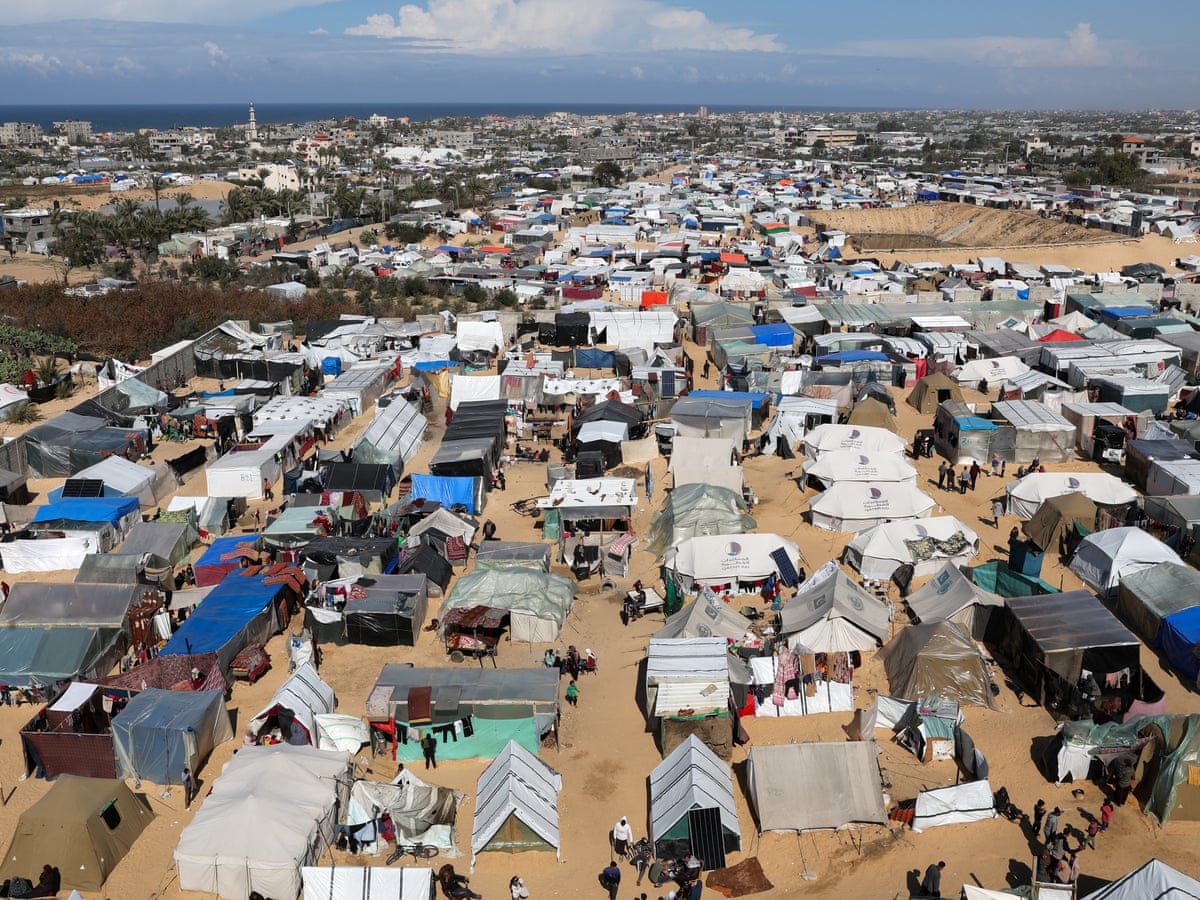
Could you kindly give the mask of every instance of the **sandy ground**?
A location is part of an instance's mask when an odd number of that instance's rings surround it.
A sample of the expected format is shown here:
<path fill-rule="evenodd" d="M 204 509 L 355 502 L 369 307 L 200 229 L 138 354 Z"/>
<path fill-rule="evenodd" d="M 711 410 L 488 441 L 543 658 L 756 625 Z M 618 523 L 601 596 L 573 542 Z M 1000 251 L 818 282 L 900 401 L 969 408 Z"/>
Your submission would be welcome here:
<path fill-rule="evenodd" d="M 647 832 L 647 775 L 662 758 L 638 708 L 636 673 L 651 634 L 663 624 L 658 613 L 621 627 L 616 594 L 600 595 L 594 580 L 585 584 L 557 646 L 592 647 L 600 661 L 598 674 L 581 677 L 579 707 L 564 707 L 561 750 L 547 750 L 542 757 L 564 775 L 560 806 L 562 842 L 561 863 L 552 853 L 484 854 L 479 859 L 472 886 L 491 900 L 504 896 L 509 877 L 522 874 L 533 898 L 604 897 L 595 876 L 609 859 L 607 832 L 619 817 L 628 816 L 639 836 Z M 729 862 L 756 855 L 775 888 L 763 897 L 837 897 L 846 900 L 907 897 L 910 873 L 943 858 L 945 896 L 954 896 L 963 881 L 997 888 L 1027 880 L 1033 845 L 1018 825 L 1001 819 L 914 834 L 905 827 L 869 827 L 838 832 L 758 835 L 740 780 L 735 788 L 744 849 Z M 965 726 L 990 761 L 992 786 L 1007 785 L 1015 804 L 1028 811 L 1039 797 L 1066 810 L 1064 822 L 1085 824 L 1078 810 L 1098 811 L 1103 794 L 1094 784 L 1054 786 L 1041 776 L 1030 759 L 1033 741 L 1053 733 L 1055 722 L 1040 708 L 1022 704 L 1004 687 L 996 710 L 967 708 Z M 1200 872 L 1200 823 L 1176 823 L 1159 832 L 1132 806 L 1120 809 L 1096 852 L 1085 851 L 1080 868 L 1087 878 L 1114 879 L 1154 856 L 1185 871 Z M 183 810 L 181 792 L 144 784 L 143 789 L 158 817 L 109 879 L 103 896 L 113 898 L 202 897 L 179 892 L 171 853 L 192 813 Z M 759 530 L 779 533 L 799 543 L 809 572 L 838 555 L 851 536 L 814 529 L 801 518 L 812 492 L 801 493 L 795 479 L 801 461 L 764 457 L 747 460 L 746 477 L 762 501 L 754 510 Z M 389 649 L 327 646 L 321 674 L 338 692 L 341 712 L 359 715 L 381 667 L 389 661 L 452 667 L 433 636 L 424 633 L 415 648 Z M 47 782 L 23 779 L 18 730 L 33 712 L 27 707 L 0 707 L 0 790 L 7 804 L 0 808 L 0 840 L 11 833 L 19 815 L 47 791 Z M 987 521 L 989 499 L 1002 490 L 1002 481 L 983 475 L 976 492 L 960 495 L 936 491 L 936 459 L 917 461 L 922 481 L 947 512 L 976 528 L 984 545 L 978 561 L 1000 557 L 1002 540 L 1016 520 L 1005 516 L 996 529 Z M 516 463 L 509 468 L 507 492 L 492 494 L 484 516 L 496 522 L 501 539 L 539 539 L 532 520 L 512 511 L 511 502 L 544 494 L 545 469 L 533 463 Z M 921 788 L 953 784 L 956 775 L 951 763 L 922 764 L 880 735 L 881 764 L 894 799 L 912 798 Z M 847 714 L 823 714 L 802 718 L 743 721 L 753 744 L 846 740 Z M 260 710 L 287 676 L 284 636 L 271 640 L 272 670 L 255 685 L 236 684 L 230 705 L 237 726 Z M 428 779 L 466 793 L 458 824 L 458 848 L 468 851 L 476 781 L 487 761 L 444 761 Z M 1171 712 L 1199 711 L 1200 703 L 1143 647 L 1143 662 L 1167 693 Z M 870 706 L 872 690 L 887 692 L 881 664 L 869 654 L 857 680 L 857 706 Z M 502 644 L 500 667 L 537 666 L 547 645 Z M 198 774 L 202 796 L 238 745 L 236 741 L 220 746 Z M 655 501 L 639 503 L 635 525 L 645 532 L 654 502 L 661 502 L 666 463 L 659 458 L 653 462 Z M 425 471 L 443 430 L 440 403 L 427 441 L 409 470 Z M 657 581 L 658 559 L 638 549 L 628 580 Z M 395 774 L 395 764 L 363 750 L 358 757 L 372 779 L 387 780 Z M 906 437 L 930 421 L 899 401 L 899 432 Z M 1079 584 L 1056 560 L 1042 576 L 1070 590 Z M 341 432 L 333 446 L 349 446 L 367 423 L 363 418 Z M 634 871 L 626 866 L 622 900 L 653 889 L 634 887 Z M 367 859 L 334 853 L 337 865 L 382 864 L 382 857 Z M 202 472 L 180 489 L 185 494 L 204 494 Z M 155 459 L 175 456 L 188 448 L 173 444 L 157 448 Z M 734 750 L 733 769 L 741 779 L 747 747 Z M 73 573 L 50 573 L 47 580 L 69 581 Z M 1081 800 L 1071 797 L 1074 786 L 1085 789 Z M 451 860 L 465 870 L 466 859 Z"/>

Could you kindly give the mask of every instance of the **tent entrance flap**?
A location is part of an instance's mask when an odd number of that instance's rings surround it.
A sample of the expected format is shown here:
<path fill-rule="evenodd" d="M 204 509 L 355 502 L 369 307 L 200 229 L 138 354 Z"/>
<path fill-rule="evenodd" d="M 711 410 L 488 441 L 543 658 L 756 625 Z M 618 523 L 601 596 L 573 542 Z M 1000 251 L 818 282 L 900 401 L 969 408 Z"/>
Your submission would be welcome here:
<path fill-rule="evenodd" d="M 488 840 L 487 849 L 497 851 L 519 852 L 533 850 L 555 850 L 556 848 L 536 833 L 514 814 L 510 814 L 492 839 Z"/>
<path fill-rule="evenodd" d="M 719 808 L 691 809 L 688 814 L 689 829 L 691 841 L 692 855 L 704 861 L 705 866 L 711 870 L 724 868 L 726 864 L 724 832 Z"/>

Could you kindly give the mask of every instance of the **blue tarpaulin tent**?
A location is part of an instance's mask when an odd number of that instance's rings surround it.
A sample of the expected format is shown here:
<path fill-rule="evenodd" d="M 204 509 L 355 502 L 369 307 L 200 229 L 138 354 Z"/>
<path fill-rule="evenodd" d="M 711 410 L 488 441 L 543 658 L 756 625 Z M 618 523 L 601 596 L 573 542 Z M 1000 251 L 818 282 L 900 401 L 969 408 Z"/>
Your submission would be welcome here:
<path fill-rule="evenodd" d="M 1155 647 L 1163 652 L 1176 670 L 1194 684 L 1200 675 L 1200 660 L 1196 655 L 1196 649 L 1200 641 L 1200 605 L 1170 615 L 1163 619 L 1160 625 Z"/>
<path fill-rule="evenodd" d="M 752 409 L 759 409 L 765 401 L 769 400 L 770 395 L 766 393 L 752 392 L 739 392 L 716 390 L 692 390 L 688 396 L 695 398 L 701 398 L 713 400 L 734 401 L 750 401 Z"/>
<path fill-rule="evenodd" d="M 321 364 L 323 374 L 332 375 L 340 375 L 342 372 L 342 360 L 338 357 L 324 357 Z"/>
<path fill-rule="evenodd" d="M 750 330 L 754 335 L 756 343 L 768 346 L 779 347 L 792 347 L 796 334 L 788 323 L 777 323 L 773 324 L 751 326 Z"/>
<path fill-rule="evenodd" d="M 430 372 L 437 371 L 457 365 L 455 362 L 448 360 L 435 360 L 431 361 L 416 362 L 411 367 L 417 371 Z"/>
<path fill-rule="evenodd" d="M 251 642 L 264 643 L 281 628 L 275 602 L 288 589 L 285 583 L 267 583 L 263 575 L 250 576 L 231 574 L 213 589 L 165 645 L 160 654 L 164 656 L 216 652 L 223 671 L 227 672 L 234 657 Z"/>
<path fill-rule="evenodd" d="M 847 350 L 825 355 L 817 358 L 816 363 L 852 362 L 869 361 L 889 361 L 889 357 L 885 354 L 877 351 L 859 350 Z"/>
<path fill-rule="evenodd" d="M 1148 317 L 1154 314 L 1154 310 L 1148 307 L 1134 306 L 1128 307 L 1112 307 L 1102 308 L 1098 310 L 1101 316 L 1116 319 Z"/>
<path fill-rule="evenodd" d="M 613 370 L 615 365 L 615 353 L 593 348 L 575 348 L 575 364 L 576 368 L 595 369 L 604 369 Z"/>
<path fill-rule="evenodd" d="M 100 498 L 67 498 L 39 507 L 33 519 L 34 523 L 65 521 L 90 522 L 107 522 L 115 527 L 123 516 L 139 514 L 140 504 L 137 497 L 102 497 Z"/>
<path fill-rule="evenodd" d="M 435 501 L 448 508 L 458 504 L 463 504 L 471 515 L 480 511 L 480 479 L 476 477 L 452 476 L 439 476 L 424 474 L 413 474 L 412 479 L 412 500 Z"/>

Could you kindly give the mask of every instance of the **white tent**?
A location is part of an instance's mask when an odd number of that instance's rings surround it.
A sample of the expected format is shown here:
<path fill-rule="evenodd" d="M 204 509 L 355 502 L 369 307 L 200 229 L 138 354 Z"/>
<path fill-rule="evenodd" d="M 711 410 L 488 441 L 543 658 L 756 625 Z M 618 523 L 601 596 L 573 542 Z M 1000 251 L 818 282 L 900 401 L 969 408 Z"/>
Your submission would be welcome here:
<path fill-rule="evenodd" d="M 928 828 L 986 820 L 996 817 L 994 796 L 987 779 L 918 792 L 912 826 L 914 833 L 919 833 Z"/>
<path fill-rule="evenodd" d="M 474 321 L 459 319 L 456 328 L 456 342 L 459 349 L 463 351 L 491 351 L 495 348 L 503 349 L 506 345 L 502 324 L 498 321 L 488 322 Z"/>
<path fill-rule="evenodd" d="M 101 552 L 100 539 L 95 533 L 73 532 L 59 538 L 35 539 L 26 540 L 20 539 L 3 544 L 0 553 L 4 570 L 9 574 L 15 574 L 79 569 L 88 555 Z"/>
<path fill-rule="evenodd" d="M 356 752 L 369 742 L 370 738 L 369 728 L 361 717 L 334 713 L 317 713 L 313 718 L 316 730 L 315 744 L 319 749 L 352 752 Z"/>
<path fill-rule="evenodd" d="M 905 441 L 895 433 L 879 427 L 835 424 L 823 424 L 809 431 L 803 439 L 806 454 L 814 459 L 819 459 L 822 453 L 838 450 L 854 451 L 859 453 L 878 454 L 888 453 L 903 454 L 905 450 Z"/>
<path fill-rule="evenodd" d="M 389 405 L 379 410 L 374 419 L 365 429 L 353 448 L 353 458 L 356 463 L 371 464 L 391 464 L 400 469 L 413 458 L 421 447 L 428 425 L 427 421 L 417 405 L 395 398 Z"/>
<path fill-rule="evenodd" d="M 457 374 L 452 377 L 449 405 L 452 410 L 457 410 L 460 404 L 464 402 L 489 401 L 497 400 L 501 398 L 502 377 L 489 375 L 467 375 Z"/>
<path fill-rule="evenodd" d="M 781 549 L 794 566 L 799 556 L 799 547 L 793 542 L 770 532 L 732 535 L 699 535 L 683 541 L 665 553 L 663 566 L 678 576 L 686 592 L 698 585 L 716 587 L 743 582 L 763 581 L 773 574 L 779 574 L 779 565 L 772 555 Z"/>
<path fill-rule="evenodd" d="M 1024 519 L 1032 518 L 1045 500 L 1070 493 L 1081 492 L 1098 505 L 1118 505 L 1135 501 L 1139 496 L 1136 490 L 1115 476 L 1101 472 L 1080 472 L 1070 473 L 1049 472 L 1028 474 L 1021 479 L 1006 485 L 1008 512 Z"/>
<path fill-rule="evenodd" d="M 872 740 L 835 743 L 810 743 L 751 746 L 747 764 L 749 785 L 748 798 L 758 820 L 760 832 L 843 828 L 857 823 L 886 824 L 887 814 L 884 806 L 877 759 L 878 748 Z"/>
<path fill-rule="evenodd" d="M 800 586 L 795 596 L 784 605 L 781 612 L 781 634 L 788 636 L 788 645 L 794 649 L 804 648 L 810 652 L 872 651 L 887 638 L 889 629 L 889 609 L 846 576 L 836 562 L 829 561 Z"/>
<path fill-rule="evenodd" d="M 510 742 L 479 777 L 471 843 L 471 870 L 478 854 L 487 849 L 523 850 L 532 849 L 552 849 L 559 855 L 560 848 L 558 798 L 562 785 L 561 775 L 544 762 L 514 741 Z"/>
<path fill-rule="evenodd" d="M 391 900 L 428 900 L 434 894 L 434 874 L 432 869 L 425 867 L 389 868 L 348 866 L 326 867 L 305 866 L 302 870 L 303 890 L 302 900 L 374 900 L 385 897 Z"/>
<path fill-rule="evenodd" d="M 1114 596 L 1120 582 L 1124 577 L 1161 563 L 1167 562 L 1182 565 L 1182 561 L 1176 553 L 1156 538 L 1136 527 L 1124 527 L 1098 531 L 1084 537 L 1068 566 L 1088 587 L 1105 597 Z"/>
<path fill-rule="evenodd" d="M 844 560 L 867 578 L 889 580 L 901 564 L 913 563 L 915 576 L 930 575 L 937 571 L 948 561 L 956 565 L 967 565 L 979 551 L 980 545 L 978 535 L 954 516 L 939 516 L 924 519 L 886 522 L 861 532 L 845 547 Z"/>
<path fill-rule="evenodd" d="M 991 386 L 1028 372 L 1031 368 L 1015 356 L 971 360 L 955 371 L 954 378 L 961 385 L 973 386 L 984 380 Z"/>
<path fill-rule="evenodd" d="M 809 421 L 824 419 L 833 421 L 838 415 L 837 400 L 829 399 L 788 396 L 782 396 L 777 404 L 775 415 L 767 430 L 762 452 L 773 455 L 777 449 L 777 442 L 782 439 L 788 442 L 790 450 L 801 443 L 808 429 Z M 797 383 L 796 390 L 801 388 L 803 372 L 784 372 L 781 377 L 785 382 L 789 375 L 795 375 Z M 781 388 L 785 395 L 791 392 Z"/>
<path fill-rule="evenodd" d="M 390 812 L 400 839 L 409 842 L 417 841 L 446 850 L 453 848 L 456 842 L 455 829 L 458 807 L 464 797 L 462 793 L 449 788 L 430 785 L 421 780 L 408 768 L 403 768 L 390 784 L 357 779 L 351 789 L 349 803 L 345 816 L 345 824 L 352 827 L 366 824 L 374 821 L 376 808 Z"/>
<path fill-rule="evenodd" d="M 137 496 L 143 506 L 153 506 L 155 502 L 153 486 L 159 474 L 151 467 L 132 462 L 120 456 L 109 456 L 97 463 L 82 470 L 72 477 L 76 479 L 94 479 L 102 481 L 105 487 L 104 496 L 113 497 L 130 497 Z"/>
<path fill-rule="evenodd" d="M 892 453 L 868 453 L 846 450 L 836 450 L 822 453 L 819 459 L 805 461 L 802 466 L 806 479 L 817 479 L 825 485 L 831 485 L 838 482 L 907 483 L 915 485 L 917 480 L 917 470 L 903 455 Z"/>
<path fill-rule="evenodd" d="M 333 689 L 321 679 L 311 664 L 305 663 L 277 690 L 270 703 L 247 724 L 247 729 L 258 734 L 279 709 L 288 709 L 294 713 L 295 719 L 306 731 L 309 743 L 316 746 L 319 739 L 315 717 L 320 714 L 331 713 L 336 710 L 336 699 Z"/>
<path fill-rule="evenodd" d="M 1156 859 L 1151 860 L 1124 876 L 1085 896 L 1082 900 L 1146 900 L 1151 897 L 1157 900 L 1195 900 L 1200 897 L 1200 881 Z"/>
<path fill-rule="evenodd" d="M 672 451 L 668 470 L 672 474 L 675 487 L 696 483 L 702 483 L 726 487 L 738 494 L 742 493 L 744 478 L 743 468 L 732 461 L 736 445 L 732 439 L 719 437 L 710 438 L 678 436 L 673 439 Z"/>
<path fill-rule="evenodd" d="M 9 383 L 0 384 L 0 417 L 3 417 L 9 409 L 22 403 L 28 402 L 28 395 L 25 391 L 20 389 Z"/>
<path fill-rule="evenodd" d="M 933 578 L 907 598 L 908 605 L 921 624 L 928 624 L 939 621 L 950 621 L 959 624 L 976 640 L 983 640 L 992 609 L 1005 605 L 1003 599 L 975 585 L 959 568 L 954 562 L 947 562 Z"/>
<path fill-rule="evenodd" d="M 270 897 L 295 897 L 301 892 L 301 867 L 317 862 L 332 842 L 339 800 L 345 797 L 350 775 L 350 754 L 322 752 L 314 748 L 279 745 L 243 748 L 227 763 L 192 821 L 184 828 L 174 853 L 181 889 L 242 900 L 253 890 Z"/>
<path fill-rule="evenodd" d="M 859 532 L 887 522 L 927 517 L 936 505 L 934 499 L 910 483 L 887 483 L 837 482 L 824 492 L 813 497 L 810 502 L 812 525 L 832 531 Z"/>
<path fill-rule="evenodd" d="M 689 734 L 649 775 L 650 813 L 649 838 L 656 846 L 656 856 L 667 854 L 658 844 L 670 840 L 687 840 L 694 845 L 697 837 L 690 835 L 689 814 L 695 810 L 714 809 L 719 814 L 726 851 L 740 849 L 740 830 L 733 789 L 732 773 L 728 764 L 723 761 L 694 734 Z"/>
<path fill-rule="evenodd" d="M 666 619 L 665 626 L 654 634 L 654 638 L 722 637 L 734 641 L 741 641 L 751 628 L 752 622 L 728 604 L 712 598 L 700 596 Z"/>
<path fill-rule="evenodd" d="M 627 441 L 629 437 L 629 426 L 627 422 L 597 420 L 586 422 L 579 429 L 577 439 L 580 444 L 588 444 L 596 442 L 619 443 Z"/>

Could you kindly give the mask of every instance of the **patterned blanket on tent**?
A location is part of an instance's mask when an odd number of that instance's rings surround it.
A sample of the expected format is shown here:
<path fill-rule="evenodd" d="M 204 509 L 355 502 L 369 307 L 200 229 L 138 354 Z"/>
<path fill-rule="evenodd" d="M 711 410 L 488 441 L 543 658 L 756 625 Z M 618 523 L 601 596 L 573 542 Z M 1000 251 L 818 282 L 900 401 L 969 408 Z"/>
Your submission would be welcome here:
<path fill-rule="evenodd" d="M 968 550 L 970 545 L 964 534 L 960 530 L 943 540 L 928 536 L 919 539 L 903 541 L 909 552 L 912 563 L 919 562 L 940 556 L 945 557 L 952 557 L 960 554 Z"/>

